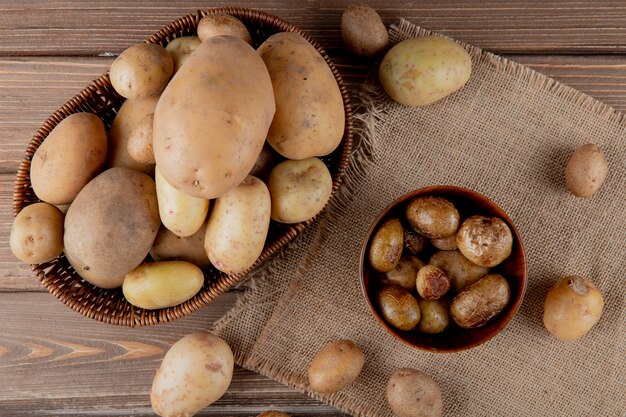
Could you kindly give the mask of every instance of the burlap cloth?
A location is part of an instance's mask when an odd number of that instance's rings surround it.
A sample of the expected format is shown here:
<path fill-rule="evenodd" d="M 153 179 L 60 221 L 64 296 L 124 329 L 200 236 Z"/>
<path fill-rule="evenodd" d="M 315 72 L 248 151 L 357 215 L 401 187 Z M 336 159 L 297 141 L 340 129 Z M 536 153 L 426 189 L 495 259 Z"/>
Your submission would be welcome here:
<path fill-rule="evenodd" d="M 386 98 L 377 87 L 360 97 L 366 102 L 359 115 L 360 141 L 340 194 L 321 219 L 253 281 L 236 306 L 213 330 L 230 342 L 238 364 L 307 393 L 350 414 L 361 416 L 393 416 L 385 401 L 386 381 L 395 368 L 412 367 L 432 375 L 441 386 L 447 416 L 622 416 L 626 413 L 625 296 L 625 142 L 625 115 L 585 95 L 529 69 L 465 44 L 473 59 L 472 80 L 459 92 L 426 108 L 405 108 Z M 445 184 L 464 186 L 485 194 L 507 211 L 519 229 L 528 257 L 529 284 L 522 307 L 507 328 L 489 343 L 462 353 L 438 354 L 414 350 L 391 337 L 375 322 L 362 296 L 358 276 L 358 256 L 364 235 L 375 216 L 393 199 L 415 188 Z M 590 277 L 604 294 L 605 308 L 602 318 L 589 334 L 575 342 L 557 342 L 542 326 L 543 302 L 547 288 L 559 277 L 576 273 Z M 309 392 L 306 371 L 313 357 L 324 344 L 336 338 L 353 339 L 366 353 L 366 364 L 357 382 L 336 394 L 320 396 Z M 599 144 L 610 163 L 606 183 L 592 199 L 575 199 L 565 188 L 563 177 L 564 164 L 575 148 L 589 142 Z M 403 20 L 389 29 L 392 42 L 429 33 Z"/>

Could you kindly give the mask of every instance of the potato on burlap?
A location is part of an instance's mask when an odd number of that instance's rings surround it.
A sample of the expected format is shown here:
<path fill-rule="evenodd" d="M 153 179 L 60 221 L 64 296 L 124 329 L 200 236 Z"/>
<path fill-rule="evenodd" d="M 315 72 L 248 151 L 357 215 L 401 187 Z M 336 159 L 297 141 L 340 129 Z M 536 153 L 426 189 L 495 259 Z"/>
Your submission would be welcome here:
<path fill-rule="evenodd" d="M 349 340 L 336 340 L 323 347 L 313 360 L 308 371 L 308 376 L 310 388 L 314 391 L 321 393 L 330 393 L 338 391 L 354 382 L 359 375 L 363 367 L 365 360 L 365 355 L 355 343 Z"/>
<path fill-rule="evenodd" d="M 606 178 L 607 172 L 607 162 L 603 152 L 599 147 L 594 144 L 585 144 L 578 148 L 571 156 L 565 168 L 565 179 L 567 187 L 571 193 L 578 197 L 584 198 L 591 197 L 602 185 Z"/>
<path fill-rule="evenodd" d="M 443 413 L 443 405 L 440 389 L 436 381 L 428 375 L 422 372 L 408 368 L 403 368 L 395 371 L 389 379 L 387 387 L 387 401 L 394 413 L 399 417 L 441 417 Z"/>

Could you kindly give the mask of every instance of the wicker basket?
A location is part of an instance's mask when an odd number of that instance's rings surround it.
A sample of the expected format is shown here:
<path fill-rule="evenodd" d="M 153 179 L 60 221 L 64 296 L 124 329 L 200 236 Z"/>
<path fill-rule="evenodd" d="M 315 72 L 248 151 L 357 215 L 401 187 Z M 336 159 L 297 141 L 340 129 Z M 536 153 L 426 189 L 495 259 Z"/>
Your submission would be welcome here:
<path fill-rule="evenodd" d="M 313 220 L 293 225 L 284 225 L 272 222 L 264 250 L 255 264 L 248 270 L 240 274 L 226 275 L 212 268 L 205 271 L 205 282 L 200 292 L 190 300 L 174 307 L 156 310 L 146 310 L 134 307 L 126 301 L 120 288 L 109 290 L 98 288 L 81 279 L 69 264 L 64 255 L 48 263 L 33 266 L 33 270 L 41 281 L 44 287 L 66 305 L 85 316 L 102 322 L 127 326 L 144 326 L 171 321 L 189 314 L 210 302 L 241 280 L 250 272 L 264 263 L 305 229 Z M 229 14 L 240 19 L 249 28 L 255 48 L 268 37 L 277 32 L 285 31 L 298 33 L 310 42 L 320 52 L 333 72 L 342 93 L 345 111 L 345 132 L 341 145 L 334 153 L 323 159 L 329 168 L 333 178 L 333 197 L 341 182 L 341 178 L 347 166 L 352 146 L 352 112 L 347 91 L 336 68 L 320 46 L 299 28 L 278 17 L 259 11 L 240 8 L 216 8 L 187 15 L 177 19 L 148 38 L 146 42 L 165 45 L 174 38 L 195 34 L 199 20 L 207 14 Z M 36 150 L 53 128 L 68 115 L 79 112 L 90 112 L 98 115 L 109 129 L 124 99 L 115 92 L 111 85 L 108 72 L 98 78 L 48 118 L 38 130 L 28 145 L 25 156 L 18 169 L 14 191 L 13 206 L 15 215 L 28 205 L 39 201 L 32 190 L 29 176 L 31 159 Z"/>

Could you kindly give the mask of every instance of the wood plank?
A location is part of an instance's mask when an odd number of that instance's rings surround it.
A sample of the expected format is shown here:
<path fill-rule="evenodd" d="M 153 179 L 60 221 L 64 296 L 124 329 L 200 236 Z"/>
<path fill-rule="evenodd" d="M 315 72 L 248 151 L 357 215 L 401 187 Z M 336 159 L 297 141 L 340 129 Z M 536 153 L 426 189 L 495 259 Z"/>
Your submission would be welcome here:
<path fill-rule="evenodd" d="M 401 3 L 384 0 L 373 0 L 368 2 L 379 11 L 386 25 L 401 16 L 430 29 L 443 32 L 462 40 L 498 52 L 589 53 L 626 52 L 626 3 L 621 0 L 602 0 L 591 2 L 584 0 L 543 1 L 525 0 L 468 2 L 464 0 L 431 0 Z M 0 55 L 96 55 L 111 52 L 119 52 L 131 44 L 138 42 L 179 16 L 201 9 L 218 6 L 234 6 L 234 2 L 190 0 L 173 3 L 167 0 L 145 2 L 140 0 L 101 2 L 94 0 L 79 2 L 69 2 L 64 0 L 17 2 L 2 0 L 0 4 Z M 286 19 L 302 27 L 329 49 L 342 49 L 339 27 L 341 12 L 353 0 L 310 0 L 304 3 L 286 0 L 237 1 L 238 6 L 262 9 Z"/>
<path fill-rule="evenodd" d="M 0 387 L 0 415 L 23 416 L 82 414 L 110 416 L 115 415 L 151 416 L 148 389 L 163 356 L 171 344 L 187 334 L 205 330 L 231 307 L 236 297 L 236 293 L 227 293 L 210 305 L 186 318 L 164 325 L 138 329 L 123 328 L 99 323 L 83 317 L 61 304 L 49 294 L 31 293 L 2 294 L 0 305 Z M 303 416 L 321 415 L 335 417 L 343 416 L 335 410 L 269 379 L 237 367 L 230 389 L 223 398 L 200 414 L 206 416 L 243 416 L 255 415 L 268 408 L 275 408 Z"/>

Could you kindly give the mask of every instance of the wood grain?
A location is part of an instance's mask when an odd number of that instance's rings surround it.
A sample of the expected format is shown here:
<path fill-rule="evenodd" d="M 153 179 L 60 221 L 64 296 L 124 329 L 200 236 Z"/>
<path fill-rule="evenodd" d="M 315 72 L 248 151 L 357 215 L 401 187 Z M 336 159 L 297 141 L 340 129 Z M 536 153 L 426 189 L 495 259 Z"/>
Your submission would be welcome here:
<path fill-rule="evenodd" d="M 544 1 L 540 2 L 524 0 L 470 2 L 463 0 L 431 0 L 415 2 L 392 2 L 385 0 L 372 0 L 367 2 L 377 9 L 387 25 L 402 16 L 429 29 L 446 33 L 466 42 L 498 52 L 569 53 L 610 53 L 626 51 L 626 3 L 621 0 L 600 0 L 591 2 L 583 0 Z M 234 6 L 233 2 L 200 0 L 172 2 L 165 0 L 146 2 L 142 0 L 101 2 L 97 1 L 69 2 L 64 0 L 17 2 L 3 0 L 0 4 L 0 55 L 96 55 L 113 52 L 119 52 L 131 44 L 137 42 L 177 17 L 201 9 L 219 6 Z M 237 6 L 262 9 L 286 19 L 306 30 L 328 50 L 343 49 L 339 31 L 340 13 L 353 0 L 312 0 L 305 2 L 266 0 L 236 2 Z"/>

